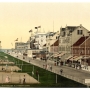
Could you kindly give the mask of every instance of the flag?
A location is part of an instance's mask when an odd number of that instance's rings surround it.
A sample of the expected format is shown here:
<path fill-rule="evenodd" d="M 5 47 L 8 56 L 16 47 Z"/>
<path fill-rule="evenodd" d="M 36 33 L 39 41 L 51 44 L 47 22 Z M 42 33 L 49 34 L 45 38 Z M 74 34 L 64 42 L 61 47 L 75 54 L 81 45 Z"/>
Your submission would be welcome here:
<path fill-rule="evenodd" d="M 35 29 L 38 29 L 38 27 L 35 27 Z"/>
<path fill-rule="evenodd" d="M 33 31 L 31 30 L 29 30 L 29 33 Z"/>
<path fill-rule="evenodd" d="M 41 28 L 41 26 L 38 26 L 38 28 Z"/>
<path fill-rule="evenodd" d="M 18 37 L 17 39 L 14 41 L 18 41 Z"/>

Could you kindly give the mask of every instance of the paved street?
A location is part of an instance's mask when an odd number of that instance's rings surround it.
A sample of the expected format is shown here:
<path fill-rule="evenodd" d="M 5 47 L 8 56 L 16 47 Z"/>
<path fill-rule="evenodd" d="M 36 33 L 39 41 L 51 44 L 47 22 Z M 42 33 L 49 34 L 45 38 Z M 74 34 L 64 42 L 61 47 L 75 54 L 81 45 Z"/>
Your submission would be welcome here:
<path fill-rule="evenodd" d="M 30 59 L 30 63 L 34 64 L 35 65 L 43 68 L 43 65 L 46 64 L 52 65 L 52 72 L 59 74 L 60 74 L 60 69 L 62 68 L 63 70 L 63 76 L 71 79 L 79 82 L 84 83 L 85 78 L 86 79 L 90 79 L 90 72 L 82 70 L 79 70 L 71 67 L 65 66 L 61 66 L 61 67 L 59 66 L 54 66 L 54 62 L 49 60 L 47 60 L 47 62 L 37 59 L 34 60 Z M 18 58 L 29 63 L 29 60 L 27 59 L 23 59 L 22 55 L 18 55 Z M 12 55 L 13 56 L 14 55 L 16 57 L 14 52 Z"/>

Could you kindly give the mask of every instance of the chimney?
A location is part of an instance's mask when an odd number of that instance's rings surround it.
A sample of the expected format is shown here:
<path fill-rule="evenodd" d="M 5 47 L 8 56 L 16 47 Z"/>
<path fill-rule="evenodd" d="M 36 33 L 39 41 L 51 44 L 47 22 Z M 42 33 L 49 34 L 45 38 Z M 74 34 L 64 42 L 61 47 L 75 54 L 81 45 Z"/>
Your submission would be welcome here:
<path fill-rule="evenodd" d="M 82 24 L 79 25 L 82 26 Z"/>

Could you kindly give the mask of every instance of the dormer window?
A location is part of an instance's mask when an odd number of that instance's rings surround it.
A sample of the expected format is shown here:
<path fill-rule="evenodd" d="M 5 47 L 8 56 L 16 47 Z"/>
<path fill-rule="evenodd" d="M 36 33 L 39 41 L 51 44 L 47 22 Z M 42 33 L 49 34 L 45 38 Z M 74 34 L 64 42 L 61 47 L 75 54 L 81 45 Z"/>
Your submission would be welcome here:
<path fill-rule="evenodd" d="M 82 35 L 83 34 L 83 30 L 77 30 L 77 34 L 80 35 Z"/>

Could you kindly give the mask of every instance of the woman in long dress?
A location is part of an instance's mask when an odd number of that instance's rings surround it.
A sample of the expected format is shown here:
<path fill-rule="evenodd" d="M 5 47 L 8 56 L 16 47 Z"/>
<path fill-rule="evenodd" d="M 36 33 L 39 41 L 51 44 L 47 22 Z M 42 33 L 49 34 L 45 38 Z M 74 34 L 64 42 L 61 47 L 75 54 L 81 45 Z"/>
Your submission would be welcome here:
<path fill-rule="evenodd" d="M 6 83 L 9 83 L 9 77 L 7 76 L 5 80 Z"/>

